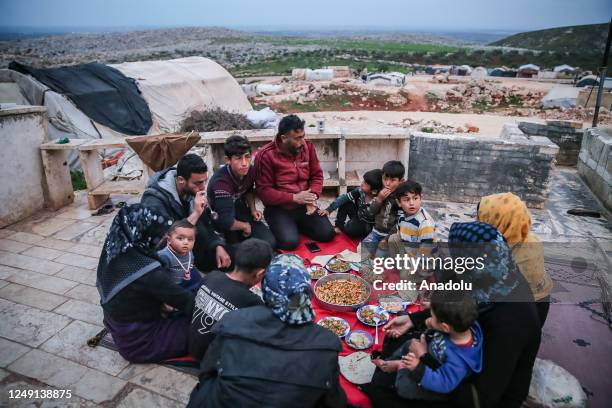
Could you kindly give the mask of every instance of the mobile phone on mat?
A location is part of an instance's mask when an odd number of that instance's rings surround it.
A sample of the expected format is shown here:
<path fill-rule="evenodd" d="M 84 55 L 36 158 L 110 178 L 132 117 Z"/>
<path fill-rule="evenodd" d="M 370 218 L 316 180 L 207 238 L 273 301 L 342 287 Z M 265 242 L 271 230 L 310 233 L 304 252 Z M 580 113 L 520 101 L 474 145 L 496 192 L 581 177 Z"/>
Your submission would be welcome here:
<path fill-rule="evenodd" d="M 306 242 L 305 245 L 306 247 L 311 253 L 320 252 L 321 250 L 317 243 L 312 241 L 310 242 Z"/>

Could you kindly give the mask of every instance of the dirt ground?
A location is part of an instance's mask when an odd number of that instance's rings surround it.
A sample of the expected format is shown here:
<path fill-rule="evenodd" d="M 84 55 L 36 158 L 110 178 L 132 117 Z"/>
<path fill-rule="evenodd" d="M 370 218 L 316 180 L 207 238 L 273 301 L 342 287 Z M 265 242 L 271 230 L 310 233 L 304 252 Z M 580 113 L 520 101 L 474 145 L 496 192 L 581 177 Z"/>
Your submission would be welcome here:
<path fill-rule="evenodd" d="M 324 120 L 325 126 L 345 128 L 375 128 L 383 129 L 387 126 L 392 127 L 406 127 L 406 118 L 413 122 L 422 120 L 423 127 L 432 120 L 451 127 L 464 127 L 466 123 L 476 126 L 479 130 L 474 133 L 487 137 L 498 137 L 505 123 L 516 123 L 527 120 L 543 124 L 544 119 L 506 116 L 489 114 L 458 114 L 431 112 L 404 112 L 372 111 L 345 111 L 343 112 L 308 112 L 300 113 L 300 117 L 306 120 L 307 132 L 316 132 L 315 127 L 318 120 Z"/>
<path fill-rule="evenodd" d="M 452 122 L 454 126 L 464 126 L 467 122 L 482 129 L 479 133 L 498 132 L 498 122 L 518 120 L 577 120 L 589 125 L 592 119 L 592 110 L 579 107 L 568 109 L 540 109 L 542 98 L 554 87 L 573 87 L 566 81 L 543 81 L 532 79 L 487 77 L 481 80 L 463 76 L 437 77 L 429 75 L 408 75 L 402 87 L 373 85 L 354 79 L 335 79 L 331 81 L 301 81 L 286 77 L 264 77 L 243 79 L 245 83 L 281 84 L 284 90 L 273 94 L 258 93 L 250 98 L 256 108 L 267 106 L 280 113 L 303 113 L 321 114 L 332 111 L 332 118 L 326 115 L 326 119 L 333 121 L 336 115 L 341 122 L 349 122 L 344 115 L 338 116 L 337 112 L 348 112 L 352 127 L 354 120 L 368 123 L 357 123 L 356 126 L 385 125 L 402 126 L 401 121 L 407 117 L 426 118 L 420 113 L 427 112 L 427 119 Z M 612 114 L 605 108 L 600 113 L 600 122 L 603 126 L 612 124 Z M 411 115 L 380 115 L 384 112 L 407 113 Z M 389 123 L 370 122 L 372 117 Z M 366 113 L 377 111 L 375 116 Z M 367 118 L 359 121 L 360 116 Z"/>

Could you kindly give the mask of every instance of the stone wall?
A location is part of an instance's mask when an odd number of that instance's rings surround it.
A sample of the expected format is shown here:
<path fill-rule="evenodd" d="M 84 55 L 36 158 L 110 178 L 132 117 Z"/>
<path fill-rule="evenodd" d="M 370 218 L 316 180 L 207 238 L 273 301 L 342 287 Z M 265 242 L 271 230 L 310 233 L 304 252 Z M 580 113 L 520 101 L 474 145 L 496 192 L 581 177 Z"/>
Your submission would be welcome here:
<path fill-rule="evenodd" d="M 0 185 L 0 228 L 20 220 L 42 209 L 44 205 L 43 180 L 43 171 L 39 146 L 46 140 L 47 125 L 46 108 L 30 106 L 19 106 L 11 108 L 0 110 L 0 142 L 3 146 L 0 150 L 0 163 L 2 163 L 2 181 Z"/>
<path fill-rule="evenodd" d="M 572 122 L 563 122 L 559 121 L 554 123 L 550 122 L 545 125 L 537 123 L 525 122 L 520 122 L 517 127 L 525 134 L 529 136 L 543 136 L 548 138 L 554 143 L 559 146 L 559 152 L 557 156 L 557 165 L 570 166 L 576 166 L 578 161 L 578 157 L 583 136 L 582 124 L 579 123 L 580 128 L 575 127 L 576 123 Z"/>
<path fill-rule="evenodd" d="M 578 162 L 578 172 L 597 197 L 602 201 L 604 205 L 608 210 L 612 211 L 612 128 L 592 128 L 585 131 Z"/>
<path fill-rule="evenodd" d="M 484 195 L 510 191 L 521 197 L 530 207 L 542 208 L 547 198 L 555 160 L 559 148 L 546 137 L 534 137 L 528 138 L 523 135 L 514 135 L 505 139 L 497 138 L 486 138 L 482 136 L 446 135 L 416 132 L 411 135 L 409 166 L 409 178 L 422 183 L 426 199 L 448 201 L 477 203 Z"/>

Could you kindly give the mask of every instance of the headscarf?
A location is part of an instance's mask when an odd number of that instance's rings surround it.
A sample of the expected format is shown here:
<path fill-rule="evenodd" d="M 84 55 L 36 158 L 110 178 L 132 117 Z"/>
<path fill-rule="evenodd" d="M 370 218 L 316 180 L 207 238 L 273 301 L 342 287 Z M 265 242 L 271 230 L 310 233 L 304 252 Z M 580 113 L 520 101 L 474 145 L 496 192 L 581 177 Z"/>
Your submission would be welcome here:
<path fill-rule="evenodd" d="M 530 233 L 532 221 L 531 216 L 526 205 L 519 197 L 509 192 L 490 195 L 482 198 L 479 205 L 477 217 L 479 221 L 492 225 L 501 232 L 510 246 L 520 242 L 524 242 Z"/>
<path fill-rule="evenodd" d="M 275 316 L 287 324 L 296 325 L 304 324 L 313 321 L 315 316 L 311 303 L 312 291 L 311 281 L 301 258 L 294 254 L 283 254 L 275 257 L 267 269 L 262 283 L 263 299 L 266 306 L 270 308 Z"/>
<path fill-rule="evenodd" d="M 160 262 L 155 252 L 155 244 L 163 235 L 172 223 L 172 220 L 166 218 L 139 204 L 133 204 L 122 208 L 114 218 L 103 247 L 97 271 L 97 288 L 101 297 L 101 303 L 105 304 L 110 300 L 122 289 L 147 273 L 161 266 Z"/>
<path fill-rule="evenodd" d="M 470 222 L 466 223 L 455 223 L 451 226 L 448 240 L 452 257 L 471 257 L 475 259 L 481 256 L 484 267 L 480 269 L 474 268 L 465 272 L 461 277 L 464 281 L 472 282 L 472 295 L 478 303 L 480 312 L 485 310 L 495 302 L 514 300 L 519 301 L 528 301 L 533 300 L 513 258 L 510 249 L 501 233 L 491 225 L 480 222 Z"/>
<path fill-rule="evenodd" d="M 544 269 L 544 250 L 540 239 L 530 232 L 532 221 L 531 215 L 526 205 L 519 197 L 512 193 L 501 193 L 482 197 L 478 207 L 478 220 L 490 224 L 498 229 L 503 235 L 511 248 L 515 260 L 521 272 L 528 282 L 536 301 L 549 295 L 553 285 L 552 281 Z"/>

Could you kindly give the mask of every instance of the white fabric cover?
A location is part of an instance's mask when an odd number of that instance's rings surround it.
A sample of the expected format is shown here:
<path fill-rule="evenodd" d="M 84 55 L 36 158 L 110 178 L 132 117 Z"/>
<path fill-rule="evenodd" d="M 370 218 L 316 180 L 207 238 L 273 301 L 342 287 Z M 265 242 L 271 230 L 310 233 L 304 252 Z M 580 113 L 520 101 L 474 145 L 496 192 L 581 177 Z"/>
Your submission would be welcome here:
<path fill-rule="evenodd" d="M 485 78 L 488 74 L 488 71 L 483 67 L 477 67 L 475 68 L 474 68 L 470 75 L 472 78 L 479 79 Z"/>
<path fill-rule="evenodd" d="M 218 107 L 225 111 L 244 114 L 252 108 L 245 94 L 238 83 L 225 69 L 215 62 L 209 59 L 201 57 L 188 57 L 178 59 L 159 61 L 145 61 L 133 62 L 111 65 L 127 76 L 135 79 L 151 111 L 154 122 L 160 132 L 174 132 L 179 130 L 180 124 L 192 111 L 213 109 Z"/>
<path fill-rule="evenodd" d="M 553 88 L 543 97 L 542 102 L 542 108 L 554 108 L 556 107 L 561 108 L 568 108 L 575 107 L 579 91 L 579 89 L 574 87 L 560 87 L 558 86 Z"/>

